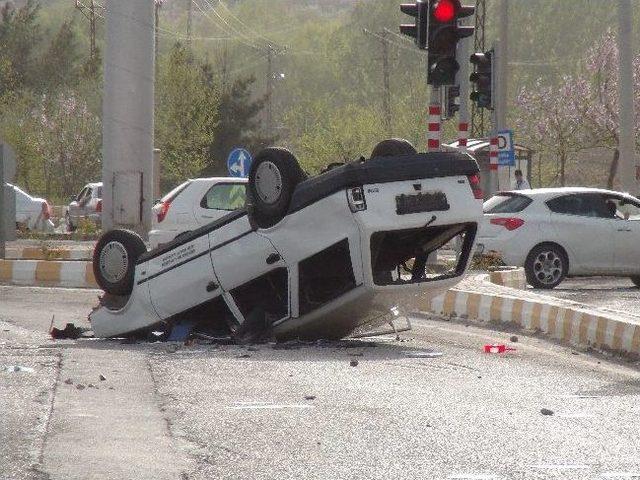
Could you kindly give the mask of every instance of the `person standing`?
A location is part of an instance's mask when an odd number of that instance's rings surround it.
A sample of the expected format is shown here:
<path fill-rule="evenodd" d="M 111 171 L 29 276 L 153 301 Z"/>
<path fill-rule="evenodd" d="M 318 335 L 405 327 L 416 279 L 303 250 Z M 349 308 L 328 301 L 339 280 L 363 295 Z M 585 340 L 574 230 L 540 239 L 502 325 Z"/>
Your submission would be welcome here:
<path fill-rule="evenodd" d="M 530 189 L 531 187 L 529 183 L 524 177 L 522 171 L 518 169 L 518 170 L 515 171 L 515 177 L 514 190 L 523 190 Z"/>

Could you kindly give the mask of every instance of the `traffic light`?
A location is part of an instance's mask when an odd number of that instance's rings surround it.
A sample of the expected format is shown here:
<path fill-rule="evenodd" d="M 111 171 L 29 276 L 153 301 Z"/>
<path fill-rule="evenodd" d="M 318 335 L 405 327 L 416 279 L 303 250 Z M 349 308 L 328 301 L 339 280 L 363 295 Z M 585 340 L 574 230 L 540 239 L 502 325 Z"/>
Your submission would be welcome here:
<path fill-rule="evenodd" d="M 474 84 L 474 89 L 469 98 L 475 102 L 478 108 L 493 109 L 492 89 L 493 81 L 493 51 L 489 51 L 484 53 L 475 53 L 470 56 L 470 61 L 474 66 L 474 71 L 470 76 L 470 81 Z"/>
<path fill-rule="evenodd" d="M 436 86 L 451 85 L 455 84 L 455 77 L 459 67 L 456 57 L 457 42 L 462 39 L 473 35 L 475 29 L 471 26 L 458 26 L 458 20 L 473 15 L 476 7 L 461 5 L 460 0 L 430 0 L 429 5 L 429 21 L 427 30 L 428 70 L 428 84 Z"/>
<path fill-rule="evenodd" d="M 400 32 L 403 34 L 414 38 L 417 45 L 420 49 L 426 49 L 427 45 L 427 41 L 429 6 L 429 0 L 418 0 L 413 4 L 401 4 L 401 11 L 406 14 L 415 17 L 415 24 L 404 24 L 400 25 Z"/>
<path fill-rule="evenodd" d="M 460 96 L 460 85 L 453 85 L 451 86 L 446 86 L 445 89 L 444 106 L 445 118 L 452 118 L 460 109 L 460 104 L 458 100 Z"/>

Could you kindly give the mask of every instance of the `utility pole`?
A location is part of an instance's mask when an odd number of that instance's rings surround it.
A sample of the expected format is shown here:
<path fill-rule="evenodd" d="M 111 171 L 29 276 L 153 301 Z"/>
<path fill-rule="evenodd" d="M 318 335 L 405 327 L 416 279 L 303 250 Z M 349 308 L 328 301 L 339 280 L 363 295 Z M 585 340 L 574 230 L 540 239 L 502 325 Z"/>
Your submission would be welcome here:
<path fill-rule="evenodd" d="M 155 40 L 154 57 L 155 61 L 156 73 L 157 73 L 158 62 L 159 56 L 159 12 L 162 5 L 163 0 L 155 0 L 155 23 L 154 21 L 155 29 L 155 36 L 154 34 Z"/>
<path fill-rule="evenodd" d="M 153 193 L 154 117 L 154 6 L 153 1 L 106 0 L 106 42 L 104 66 L 103 135 L 103 210 L 102 223 L 104 231 L 116 228 L 129 228 L 146 238 L 151 225 Z"/>
<path fill-rule="evenodd" d="M 499 27 L 499 50 L 497 54 L 498 59 L 496 76 L 498 88 L 496 93 L 497 129 L 501 130 L 507 127 L 508 84 L 509 41 L 508 35 L 509 19 L 509 0 L 500 0 Z"/>
<path fill-rule="evenodd" d="M 470 49 L 471 43 L 470 39 L 462 39 L 459 44 L 458 53 L 460 68 L 457 75 L 457 83 L 460 87 L 459 123 L 458 130 L 459 134 L 458 145 L 460 149 L 466 151 L 469 133 L 470 113 L 469 109 L 470 87 L 469 75 L 470 67 Z"/>
<path fill-rule="evenodd" d="M 274 76 L 273 67 L 273 58 L 274 50 L 271 45 L 267 45 L 267 67 L 266 90 L 267 103 L 266 114 L 266 127 L 267 135 L 272 136 L 273 126 L 272 108 L 273 100 L 273 74 Z"/>
<path fill-rule="evenodd" d="M 390 82 L 389 57 L 389 47 L 387 39 L 388 34 L 385 29 L 381 32 L 382 38 L 381 42 L 382 50 L 383 74 L 384 93 L 383 98 L 383 105 L 385 126 L 385 130 L 388 136 L 391 135 L 392 127 L 391 97 Z"/>
<path fill-rule="evenodd" d="M 499 189 L 498 141 L 498 133 L 500 129 L 500 100 L 499 98 L 501 86 L 500 81 L 500 65 L 503 61 L 502 56 L 502 40 L 497 40 L 494 42 L 492 66 L 493 70 L 492 77 L 494 80 L 492 83 L 492 97 L 494 100 L 494 108 L 491 114 L 492 125 L 490 137 L 489 157 L 490 177 L 490 194 L 496 193 Z"/>
<path fill-rule="evenodd" d="M 190 47 L 191 46 L 192 40 L 192 31 L 193 9 L 193 1 L 191 0 L 186 0 L 187 2 L 187 32 L 186 30 L 187 43 Z"/>
<path fill-rule="evenodd" d="M 475 23 L 474 52 L 486 52 L 485 35 L 486 13 L 486 0 L 476 0 Z M 482 138 L 485 134 L 485 108 L 478 108 L 475 102 L 472 103 L 471 122 L 471 136 L 474 138 Z"/>
<path fill-rule="evenodd" d="M 380 41 L 381 47 L 382 57 L 381 57 L 383 69 L 383 98 L 382 96 L 384 119 L 384 125 L 386 134 L 390 137 L 392 130 L 392 120 L 391 99 L 390 76 L 389 49 L 389 44 L 390 40 L 388 39 L 389 31 L 385 29 L 376 33 L 374 33 L 365 28 L 363 32 L 376 38 Z"/>
<path fill-rule="evenodd" d="M 620 120 L 619 151 L 620 178 L 623 190 L 634 195 L 638 195 L 638 176 L 640 172 L 636 163 L 634 121 L 635 115 L 633 97 L 633 56 L 632 7 L 631 0 L 618 0 L 619 30 L 618 37 L 619 59 L 619 116 Z"/>
<path fill-rule="evenodd" d="M 96 53 L 96 6 L 94 0 L 90 0 L 89 6 L 86 6 L 77 0 L 75 2 L 75 7 L 80 11 L 83 16 L 89 20 L 90 28 L 90 58 L 94 60 Z"/>

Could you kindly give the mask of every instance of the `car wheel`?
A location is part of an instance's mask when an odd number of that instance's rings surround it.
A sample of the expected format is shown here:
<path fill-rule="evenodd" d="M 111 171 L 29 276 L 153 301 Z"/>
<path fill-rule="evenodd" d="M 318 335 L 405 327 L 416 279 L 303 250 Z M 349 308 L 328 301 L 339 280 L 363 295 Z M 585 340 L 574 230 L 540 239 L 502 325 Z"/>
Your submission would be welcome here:
<path fill-rule="evenodd" d="M 370 158 L 378 157 L 382 157 L 406 155 L 416 154 L 418 152 L 415 148 L 408 140 L 394 138 L 385 140 L 377 144 L 373 150 Z"/>
<path fill-rule="evenodd" d="M 104 234 L 99 240 L 94 250 L 93 259 L 93 272 L 99 286 L 106 292 L 113 295 L 128 295 L 132 293 L 136 261 L 147 249 L 142 239 L 136 233 L 126 230 L 113 230 Z"/>
<path fill-rule="evenodd" d="M 558 245 L 550 244 L 543 244 L 534 248 L 529 254 L 525 263 L 525 270 L 528 283 L 535 288 L 546 289 L 553 289 L 563 281 L 567 274 L 568 270 L 568 260 L 565 252 Z"/>
<path fill-rule="evenodd" d="M 633 276 L 631 277 L 630 278 L 632 282 L 633 282 L 636 287 L 640 288 L 640 276 Z"/>
<path fill-rule="evenodd" d="M 297 185 L 306 179 L 306 175 L 303 171 L 294 155 L 286 149 L 271 147 L 261 151 L 255 158 L 250 171 L 247 192 L 247 208 L 252 221 L 262 228 L 269 228 L 282 220 L 288 211 L 292 195 Z"/>

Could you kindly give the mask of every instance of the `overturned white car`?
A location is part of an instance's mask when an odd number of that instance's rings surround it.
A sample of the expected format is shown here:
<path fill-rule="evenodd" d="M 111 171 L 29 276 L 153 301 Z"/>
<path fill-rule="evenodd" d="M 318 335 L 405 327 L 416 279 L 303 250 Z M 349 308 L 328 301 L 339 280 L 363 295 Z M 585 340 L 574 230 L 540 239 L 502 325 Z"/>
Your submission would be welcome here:
<path fill-rule="evenodd" d="M 96 337 L 111 337 L 129 334 L 192 317 L 214 324 L 232 334 L 250 325 L 265 325 L 277 338 L 341 338 L 393 306 L 409 304 L 414 296 L 436 296 L 457 283 L 468 267 L 482 209 L 477 163 L 467 154 L 447 152 L 417 154 L 409 143 L 390 139 L 378 145 L 370 159 L 339 166 L 308 180 L 292 154 L 284 149 L 268 148 L 256 156 L 249 176 L 247 208 L 235 212 L 149 252 L 137 234 L 122 230 L 109 231 L 100 239 L 94 253 L 94 271 L 99 284 L 107 293 L 99 307 L 89 315 Z M 436 269 L 429 265 L 430 254 L 454 240 L 458 246 L 449 262 Z"/>

